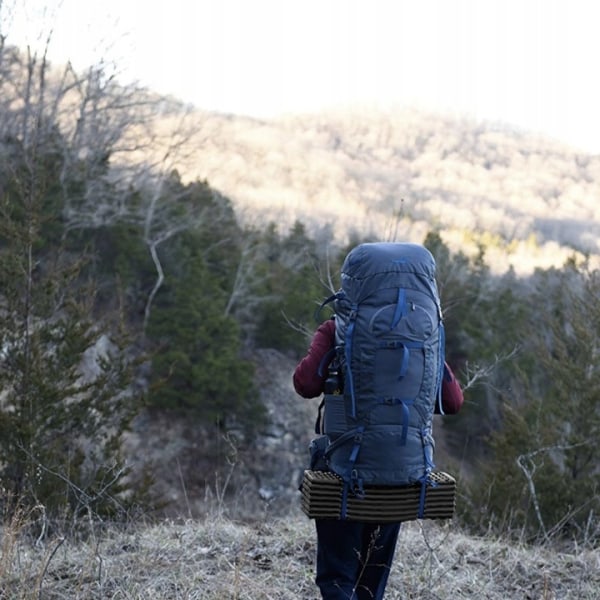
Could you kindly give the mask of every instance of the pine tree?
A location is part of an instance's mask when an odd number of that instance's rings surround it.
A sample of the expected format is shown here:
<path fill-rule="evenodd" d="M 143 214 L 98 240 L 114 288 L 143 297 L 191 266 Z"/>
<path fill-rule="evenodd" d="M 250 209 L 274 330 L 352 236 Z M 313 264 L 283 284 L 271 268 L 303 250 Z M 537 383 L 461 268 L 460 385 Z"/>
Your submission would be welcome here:
<path fill-rule="evenodd" d="M 291 351 L 299 354 L 304 352 L 316 325 L 315 317 L 325 318 L 315 314 L 320 302 L 335 291 L 328 288 L 330 284 L 339 286 L 339 264 L 331 265 L 328 273 L 325 258 L 319 255 L 315 242 L 307 235 L 304 225 L 300 222 L 296 222 L 288 234 L 283 237 L 278 233 L 274 225 L 264 233 L 265 244 L 269 251 L 264 252 L 262 267 L 268 275 L 264 280 L 262 295 L 267 299 L 262 305 L 258 313 L 258 323 L 255 336 L 256 343 L 260 346 L 274 348 L 283 351 Z"/>
<path fill-rule="evenodd" d="M 126 472 L 121 457 L 119 441 L 135 407 L 135 400 L 126 393 L 129 374 L 118 328 L 96 314 L 94 282 L 81 276 L 85 258 L 68 250 L 65 244 L 61 189 L 58 180 L 61 168 L 63 140 L 56 131 L 34 129 L 30 141 L 19 139 L 6 140 L 2 146 L 4 186 L 0 196 L 0 401 L 0 476 L 10 508 L 41 506 L 48 517 L 67 516 L 77 517 L 83 510 L 111 514 L 123 507 L 118 495 Z"/>
<path fill-rule="evenodd" d="M 577 266 L 573 261 L 561 270 L 554 269 L 536 274 L 536 287 L 529 298 L 530 315 L 529 326 L 522 334 L 522 358 L 516 395 L 505 402 L 503 427 L 492 436 L 495 454 L 486 483 L 492 485 L 494 491 L 490 509 L 497 514 L 507 514 L 510 506 L 513 511 L 514 525 L 525 527 L 533 535 L 546 539 L 559 533 L 582 540 L 591 534 L 589 528 L 599 510 L 600 463 L 600 368 L 598 363 L 600 331 L 600 312 L 597 301 L 600 290 L 600 274 L 584 265 Z M 597 543 L 600 533 L 596 527 L 595 534 Z"/>
<path fill-rule="evenodd" d="M 236 422 L 249 430 L 263 421 L 264 412 L 252 382 L 253 368 L 250 362 L 243 359 L 239 326 L 233 317 L 226 314 L 227 288 L 219 263 L 209 259 L 202 233 L 187 232 L 164 249 L 163 258 L 168 273 L 162 290 L 158 295 L 146 333 L 154 345 L 149 403 L 154 407 L 191 415 L 204 424 L 216 423 L 225 428 Z"/>

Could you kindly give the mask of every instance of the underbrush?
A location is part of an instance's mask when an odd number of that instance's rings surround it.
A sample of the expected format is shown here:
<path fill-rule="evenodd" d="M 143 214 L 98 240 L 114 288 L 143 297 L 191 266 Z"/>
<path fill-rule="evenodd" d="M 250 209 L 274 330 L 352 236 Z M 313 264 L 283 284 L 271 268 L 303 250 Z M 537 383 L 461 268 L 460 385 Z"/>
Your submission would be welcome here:
<path fill-rule="evenodd" d="M 165 520 L 161 522 L 104 528 L 79 539 L 56 536 L 35 539 L 27 534 L 27 523 L 14 518 L 2 525 L 0 546 L 0 598 L 8 600 L 145 600 L 149 598 L 169 600 L 310 600 L 319 598 L 314 583 L 315 536 L 313 523 L 299 512 L 287 518 L 243 524 L 219 515 L 196 520 Z M 492 537 L 470 537 L 459 530 L 454 522 L 421 521 L 405 523 L 401 529 L 396 556 L 388 587 L 387 599 L 456 600 L 468 598 L 495 600 L 518 599 L 545 600 L 596 599 L 600 588 L 600 553 L 598 549 L 572 547 L 568 553 L 548 546 L 527 546 Z"/>

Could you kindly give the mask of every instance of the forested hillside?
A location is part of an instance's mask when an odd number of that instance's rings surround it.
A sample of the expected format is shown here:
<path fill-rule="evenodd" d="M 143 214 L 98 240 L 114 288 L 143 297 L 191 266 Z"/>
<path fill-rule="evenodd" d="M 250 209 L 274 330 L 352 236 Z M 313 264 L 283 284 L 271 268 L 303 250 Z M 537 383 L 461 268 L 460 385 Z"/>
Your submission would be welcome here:
<path fill-rule="evenodd" d="M 83 520 L 127 519 L 137 514 L 198 516 L 211 501 L 249 519 L 267 506 L 274 512 L 288 510 L 304 460 L 315 406 L 301 403 L 291 388 L 290 373 L 315 327 L 314 308 L 339 285 L 339 267 L 351 243 L 375 238 L 424 242 L 436 258 L 446 326 L 447 358 L 465 387 L 466 405 L 459 417 L 438 419 L 438 465 L 455 473 L 459 481 L 458 522 L 466 528 L 543 541 L 558 539 L 596 545 L 600 539 L 599 405 L 600 274 L 595 263 L 598 252 L 600 158 L 579 155 L 550 142 L 480 124 L 406 112 L 384 116 L 313 116 L 268 123 L 221 115 L 204 115 L 139 88 L 119 86 L 102 65 L 82 74 L 69 67 L 52 70 L 44 57 L 0 46 L 0 474 L 5 514 L 39 514 L 32 526 L 37 535 L 77 530 Z"/>
<path fill-rule="evenodd" d="M 495 124 L 405 109 L 389 112 L 356 109 L 352 112 L 298 116 L 269 122 L 225 115 L 197 113 L 198 144 L 182 172 L 189 176 L 206 178 L 231 198 L 244 220 L 271 218 L 274 214 L 284 228 L 297 219 L 301 219 L 316 236 L 325 224 L 332 228 L 321 234 L 345 242 L 350 232 L 400 238 L 421 238 L 431 228 L 439 229 L 452 248 L 471 251 L 479 244 L 485 245 L 491 265 L 499 271 L 512 264 L 517 272 L 527 274 L 536 266 L 560 265 L 573 250 L 585 253 L 600 254 L 600 156 L 588 156 L 556 141 Z"/>

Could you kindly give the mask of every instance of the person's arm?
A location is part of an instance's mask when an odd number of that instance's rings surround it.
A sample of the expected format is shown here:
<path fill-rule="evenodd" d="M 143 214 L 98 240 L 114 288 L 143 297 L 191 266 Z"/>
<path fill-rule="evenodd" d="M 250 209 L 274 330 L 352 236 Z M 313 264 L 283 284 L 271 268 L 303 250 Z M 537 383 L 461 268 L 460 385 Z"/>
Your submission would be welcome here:
<path fill-rule="evenodd" d="M 307 353 L 305 357 L 300 361 L 295 370 L 293 376 L 293 384 L 295 389 L 298 394 L 306 398 L 313 398 L 318 396 L 322 393 L 324 384 L 328 374 L 328 370 L 327 365 L 323 365 L 322 371 L 319 375 L 319 368 L 327 353 L 334 347 L 335 339 L 335 321 L 331 319 L 322 323 L 316 330 Z"/>
<path fill-rule="evenodd" d="M 444 414 L 455 414 L 459 412 L 463 404 L 464 400 L 463 392 L 450 366 L 445 361 L 442 382 L 442 407 Z M 438 412 L 437 405 L 436 406 L 436 412 Z"/>

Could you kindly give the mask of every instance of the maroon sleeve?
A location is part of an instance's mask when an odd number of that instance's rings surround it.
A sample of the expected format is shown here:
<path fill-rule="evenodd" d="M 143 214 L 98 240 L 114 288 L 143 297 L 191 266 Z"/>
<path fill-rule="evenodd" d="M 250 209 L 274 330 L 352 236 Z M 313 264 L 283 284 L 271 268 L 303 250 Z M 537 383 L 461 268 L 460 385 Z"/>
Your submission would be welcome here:
<path fill-rule="evenodd" d="M 307 353 L 305 357 L 300 361 L 295 370 L 293 376 L 293 381 L 294 387 L 297 393 L 306 398 L 313 398 L 319 396 L 323 390 L 324 383 L 328 375 L 327 365 L 323 365 L 322 374 L 319 374 L 319 368 L 324 358 L 330 350 L 334 347 L 335 339 L 335 321 L 330 319 L 322 323 L 316 330 Z"/>
<path fill-rule="evenodd" d="M 444 371 L 442 381 L 442 407 L 445 414 L 457 414 L 461 408 L 464 401 L 464 398 L 462 390 L 452 370 L 448 364 L 444 362 Z"/>

